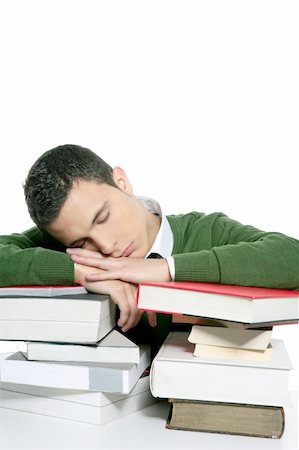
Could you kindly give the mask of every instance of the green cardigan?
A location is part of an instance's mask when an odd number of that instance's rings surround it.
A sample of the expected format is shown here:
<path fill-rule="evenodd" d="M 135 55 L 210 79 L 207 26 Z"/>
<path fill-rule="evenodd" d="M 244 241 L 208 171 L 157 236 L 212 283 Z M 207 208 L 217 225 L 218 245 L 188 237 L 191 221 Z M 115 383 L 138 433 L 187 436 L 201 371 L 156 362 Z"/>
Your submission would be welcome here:
<path fill-rule="evenodd" d="M 299 241 L 279 233 L 271 232 L 264 232 L 250 226 L 245 226 L 221 213 L 206 214 L 195 212 L 183 215 L 172 215 L 167 217 L 173 233 L 174 240 L 173 255 L 175 263 L 175 280 L 185 280 L 198 281 L 282 288 L 299 289 Z M 74 265 L 65 251 L 65 247 L 45 233 L 35 227 L 23 233 L 4 236 L 0 236 L 0 286 L 31 284 L 35 285 L 62 284 L 68 285 L 74 283 Z"/>

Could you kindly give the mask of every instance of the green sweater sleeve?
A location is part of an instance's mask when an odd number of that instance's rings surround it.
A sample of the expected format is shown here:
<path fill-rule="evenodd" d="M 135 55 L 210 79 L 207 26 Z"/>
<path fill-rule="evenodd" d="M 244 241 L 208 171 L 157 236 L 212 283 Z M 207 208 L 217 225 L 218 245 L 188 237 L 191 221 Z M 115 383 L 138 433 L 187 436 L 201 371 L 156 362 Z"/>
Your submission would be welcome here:
<path fill-rule="evenodd" d="M 299 289 L 299 242 L 295 239 L 276 232 L 265 232 L 248 225 L 243 225 L 221 213 L 215 213 L 208 215 L 197 213 L 181 216 L 170 216 L 169 220 L 174 236 L 174 244 L 173 255 L 175 262 L 175 280 L 214 282 L 219 283 L 280 288 Z"/>
<path fill-rule="evenodd" d="M 64 246 L 35 227 L 21 234 L 15 234 L 4 236 L 0 236 L 0 286 L 19 285 L 38 285 L 59 284 L 70 285 L 74 283 L 74 265 L 65 251 Z"/>

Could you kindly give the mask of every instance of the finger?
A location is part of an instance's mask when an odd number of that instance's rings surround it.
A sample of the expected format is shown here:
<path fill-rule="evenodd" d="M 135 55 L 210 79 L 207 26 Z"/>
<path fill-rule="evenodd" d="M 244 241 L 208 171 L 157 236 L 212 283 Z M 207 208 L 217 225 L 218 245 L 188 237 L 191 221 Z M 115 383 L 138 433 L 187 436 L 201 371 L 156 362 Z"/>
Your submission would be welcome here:
<path fill-rule="evenodd" d="M 91 250 L 80 248 L 67 248 L 66 251 L 69 255 L 75 255 L 88 257 L 89 256 L 101 258 L 103 258 L 103 256 L 101 252 L 95 250 Z"/>
<path fill-rule="evenodd" d="M 100 258 L 94 257 L 88 257 L 77 255 L 70 255 L 72 261 L 75 263 L 81 264 L 87 266 L 99 268 L 105 270 L 109 268 L 109 264 L 107 267 L 107 264 L 103 262 L 106 259 L 99 257 Z"/>
<path fill-rule="evenodd" d="M 125 313 L 127 312 L 129 307 L 129 315 L 127 316 L 127 320 L 124 322 L 121 321 L 119 325 L 123 329 L 121 330 L 125 332 L 137 324 L 140 319 L 140 311 L 138 311 L 136 306 L 135 297 L 131 288 L 129 284 L 125 284 L 125 294 L 126 306 L 124 312 Z M 121 310 L 121 315 L 120 319 L 122 319 L 122 312 Z"/>
<path fill-rule="evenodd" d="M 156 313 L 152 311 L 147 311 L 147 316 L 148 322 L 151 327 L 155 327 L 157 326 L 157 322 Z"/>
<path fill-rule="evenodd" d="M 121 279 L 120 275 L 119 273 L 115 271 L 106 270 L 100 273 L 91 273 L 86 275 L 86 280 L 92 282 L 110 280 L 117 280 Z"/>
<path fill-rule="evenodd" d="M 73 254 L 69 256 L 73 262 L 85 265 L 90 265 L 95 266 L 98 262 L 99 261 L 97 258 L 89 256 L 85 256 L 74 254 Z"/>

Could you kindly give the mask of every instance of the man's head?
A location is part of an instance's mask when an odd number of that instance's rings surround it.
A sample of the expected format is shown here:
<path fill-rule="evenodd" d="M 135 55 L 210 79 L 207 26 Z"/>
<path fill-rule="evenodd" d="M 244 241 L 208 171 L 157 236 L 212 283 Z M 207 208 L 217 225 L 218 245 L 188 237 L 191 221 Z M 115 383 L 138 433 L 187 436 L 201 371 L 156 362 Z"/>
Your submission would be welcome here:
<path fill-rule="evenodd" d="M 47 151 L 39 157 L 30 170 L 24 185 L 25 198 L 30 216 L 37 226 L 43 229 L 57 217 L 71 190 L 75 180 L 88 180 L 115 186 L 112 167 L 108 165 L 105 161 L 89 149 L 76 145 L 62 145 Z"/>
<path fill-rule="evenodd" d="M 74 145 L 66 145 L 57 147 L 43 154 L 35 163 L 30 170 L 24 186 L 27 205 L 32 219 L 41 228 L 68 247 L 82 247 L 100 252 L 105 255 L 116 257 L 125 256 L 144 257 L 152 246 L 160 225 L 160 219 L 149 212 L 133 194 L 132 187 L 123 169 L 119 167 L 112 168 L 96 154 L 85 148 Z"/>

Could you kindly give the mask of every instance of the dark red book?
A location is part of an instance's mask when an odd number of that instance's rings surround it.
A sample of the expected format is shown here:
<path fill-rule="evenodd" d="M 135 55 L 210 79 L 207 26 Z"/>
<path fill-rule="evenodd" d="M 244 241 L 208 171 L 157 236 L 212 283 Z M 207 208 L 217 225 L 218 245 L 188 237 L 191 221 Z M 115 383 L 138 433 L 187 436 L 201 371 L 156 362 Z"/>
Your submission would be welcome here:
<path fill-rule="evenodd" d="M 284 289 L 265 288 L 197 282 L 170 282 L 156 283 L 144 282 L 139 284 L 137 294 L 137 303 L 139 309 L 175 314 L 183 314 L 200 317 L 242 323 L 246 326 L 266 326 L 275 322 L 280 323 L 284 322 L 291 323 L 298 321 L 299 299 L 299 291 Z"/>

